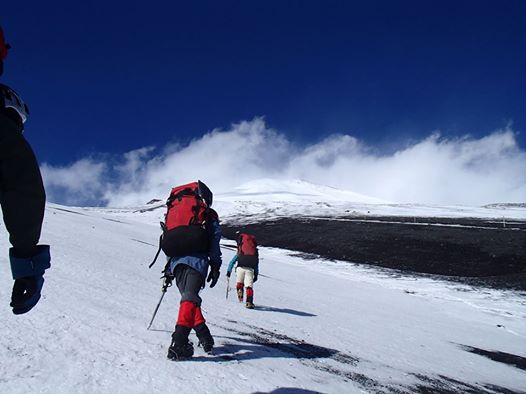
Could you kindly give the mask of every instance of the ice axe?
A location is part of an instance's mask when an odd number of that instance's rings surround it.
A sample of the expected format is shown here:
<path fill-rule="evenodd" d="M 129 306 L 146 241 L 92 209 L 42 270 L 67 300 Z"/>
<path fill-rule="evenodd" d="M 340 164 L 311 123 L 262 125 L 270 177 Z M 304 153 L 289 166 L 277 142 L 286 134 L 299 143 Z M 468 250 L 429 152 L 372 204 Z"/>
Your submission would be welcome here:
<path fill-rule="evenodd" d="M 226 299 L 228 299 L 229 292 L 230 288 L 229 281 L 230 277 L 228 275 L 226 278 L 226 285 L 227 283 L 226 290 Z"/>
<path fill-rule="evenodd" d="M 147 328 L 148 331 L 152 325 L 159 308 L 165 295 L 167 291 L 167 288 L 171 286 L 172 284 L 173 277 L 170 276 L 165 274 L 162 289 L 161 288 L 162 293 L 161 297 L 156 307 L 150 322 Z"/>

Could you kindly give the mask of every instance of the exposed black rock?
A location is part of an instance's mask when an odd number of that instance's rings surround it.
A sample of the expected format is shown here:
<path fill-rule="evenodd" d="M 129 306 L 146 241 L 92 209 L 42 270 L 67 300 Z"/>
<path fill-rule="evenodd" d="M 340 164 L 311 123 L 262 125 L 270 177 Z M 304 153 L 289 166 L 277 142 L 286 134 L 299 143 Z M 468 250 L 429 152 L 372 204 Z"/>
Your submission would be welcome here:
<path fill-rule="evenodd" d="M 235 231 L 239 230 L 255 234 L 260 245 L 283 248 L 328 258 L 397 269 L 415 273 L 438 275 L 475 285 L 526 290 L 526 221 L 516 220 L 506 222 L 471 218 L 439 218 L 350 216 L 337 218 L 283 218 L 272 221 L 257 222 L 237 226 L 233 223 L 223 224 L 222 231 L 225 238 L 235 239 Z"/>

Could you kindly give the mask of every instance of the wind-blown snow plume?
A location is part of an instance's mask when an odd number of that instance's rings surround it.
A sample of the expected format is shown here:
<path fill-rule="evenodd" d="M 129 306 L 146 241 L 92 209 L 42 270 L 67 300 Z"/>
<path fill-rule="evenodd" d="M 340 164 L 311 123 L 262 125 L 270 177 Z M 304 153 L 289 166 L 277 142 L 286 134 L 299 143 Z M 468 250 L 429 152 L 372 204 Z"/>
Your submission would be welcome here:
<path fill-rule="evenodd" d="M 42 168 L 50 201 L 72 204 L 123 206 L 143 204 L 153 198 L 164 198 L 173 185 L 198 179 L 205 181 L 216 193 L 229 191 L 242 183 L 261 178 L 292 179 L 298 178 L 311 182 L 349 190 L 391 201 L 406 202 L 474 205 L 495 202 L 526 202 L 526 152 L 517 145 L 514 131 L 509 128 L 498 130 L 480 139 L 465 137 L 457 139 L 442 139 L 438 133 L 391 154 L 379 154 L 350 135 L 333 135 L 315 144 L 302 147 L 295 145 L 277 131 L 266 127 L 262 118 L 233 125 L 230 130 L 215 130 L 183 146 L 170 144 L 160 151 L 150 146 L 129 152 L 113 160 L 86 158 L 66 167 L 55 167 L 45 163 Z"/>

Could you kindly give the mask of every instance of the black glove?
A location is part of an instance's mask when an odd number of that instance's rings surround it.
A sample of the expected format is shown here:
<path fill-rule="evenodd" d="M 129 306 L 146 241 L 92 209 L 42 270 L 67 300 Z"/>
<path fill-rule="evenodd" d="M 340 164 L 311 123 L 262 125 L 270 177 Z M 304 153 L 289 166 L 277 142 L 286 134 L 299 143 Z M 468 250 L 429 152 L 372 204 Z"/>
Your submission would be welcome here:
<path fill-rule="evenodd" d="M 160 279 L 164 278 L 166 282 L 171 284 L 174 278 L 174 276 L 171 270 L 171 268 L 170 261 L 168 261 L 165 266 L 162 272 L 163 274 L 162 278 Z"/>
<path fill-rule="evenodd" d="M 174 279 L 174 277 L 169 270 L 167 270 L 163 271 L 164 275 L 160 278 L 165 280 L 163 282 L 162 290 L 164 293 L 167 289 L 167 288 L 172 286 L 172 283 Z"/>
<path fill-rule="evenodd" d="M 22 278 L 16 279 L 13 286 L 11 301 L 10 305 L 13 309 L 13 314 L 22 314 L 27 312 L 35 306 L 41 297 L 41 290 L 45 279 L 41 276 L 31 276 Z"/>
<path fill-rule="evenodd" d="M 219 268 L 213 265 L 210 266 L 210 271 L 206 281 L 208 282 L 212 282 L 210 284 L 210 288 L 213 288 L 216 284 L 219 278 L 220 274 Z"/>
<path fill-rule="evenodd" d="M 227 271 L 226 275 L 228 279 L 229 277 L 230 279 L 231 274 L 232 273 Z"/>
<path fill-rule="evenodd" d="M 31 257 L 19 257 L 13 248 L 10 249 L 10 256 L 12 273 L 15 280 L 13 287 L 11 301 L 10 305 L 13 309 L 13 314 L 22 314 L 31 310 L 41 298 L 41 292 L 44 281 L 43 277 L 45 269 L 50 268 L 50 254 L 48 245 L 39 245 L 36 250 L 36 254 Z"/>

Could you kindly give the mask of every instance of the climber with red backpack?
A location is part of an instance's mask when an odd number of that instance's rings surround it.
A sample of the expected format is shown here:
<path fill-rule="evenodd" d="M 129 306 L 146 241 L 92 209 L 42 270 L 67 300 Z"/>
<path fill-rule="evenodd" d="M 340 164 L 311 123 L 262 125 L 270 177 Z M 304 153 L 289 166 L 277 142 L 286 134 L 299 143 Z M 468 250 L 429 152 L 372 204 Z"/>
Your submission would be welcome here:
<path fill-rule="evenodd" d="M 253 296 L 254 296 L 253 285 L 258 279 L 259 269 L 259 258 L 256 239 L 255 236 L 250 234 L 237 232 L 237 252 L 231 260 L 227 269 L 226 275 L 229 279 L 235 263 L 237 262 L 236 273 L 236 289 L 239 302 L 243 302 L 244 294 L 244 288 L 246 288 L 246 308 L 250 309 L 254 309 Z"/>
<path fill-rule="evenodd" d="M 190 332 L 194 329 L 200 345 L 206 353 L 211 353 L 214 345 L 214 340 L 202 314 L 201 306 L 202 300 L 198 293 L 205 285 L 205 280 L 210 283 L 210 287 L 214 287 L 219 279 L 221 260 L 220 242 L 221 234 L 218 215 L 211 207 L 213 194 L 202 181 L 198 181 L 173 188 L 167 201 L 167 211 L 165 215 L 165 221 L 160 224 L 163 230 L 160 240 L 160 247 L 167 256 L 167 263 L 164 270 L 165 282 L 169 286 L 174 278 L 181 296 L 177 321 L 168 352 L 168 358 L 174 360 L 184 359 L 193 356 L 194 351 L 193 346 L 189 339 Z"/>

